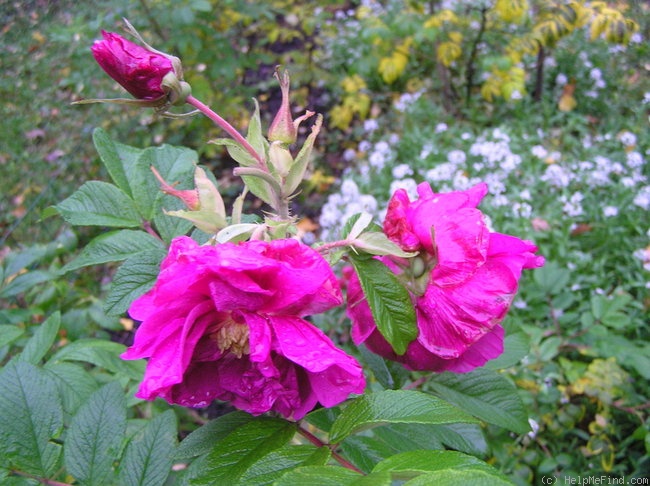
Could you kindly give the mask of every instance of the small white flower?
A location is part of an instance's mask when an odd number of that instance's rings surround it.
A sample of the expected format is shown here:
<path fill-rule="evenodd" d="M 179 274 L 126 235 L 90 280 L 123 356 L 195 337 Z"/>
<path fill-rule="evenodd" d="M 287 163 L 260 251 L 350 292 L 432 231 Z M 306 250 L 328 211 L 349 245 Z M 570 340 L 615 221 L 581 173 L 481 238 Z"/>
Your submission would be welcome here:
<path fill-rule="evenodd" d="M 353 161 L 356 157 L 356 151 L 353 149 L 349 148 L 344 151 L 343 156 L 344 161 L 349 162 Z"/>
<path fill-rule="evenodd" d="M 453 164 L 459 165 L 465 163 L 466 159 L 466 155 L 464 151 L 460 150 L 451 150 L 453 151 L 449 152 L 447 157 L 449 161 Z"/>
<path fill-rule="evenodd" d="M 635 197 L 633 201 L 634 204 L 646 210 L 650 210 L 650 186 L 643 186 L 639 191 Z"/>
<path fill-rule="evenodd" d="M 597 80 L 602 79 L 602 71 L 598 68 L 594 68 L 590 71 L 589 75 L 592 80 Z"/>
<path fill-rule="evenodd" d="M 527 303 L 523 300 L 518 298 L 512 303 L 513 307 L 520 309 L 524 309 L 528 307 Z"/>
<path fill-rule="evenodd" d="M 502 194 L 497 194 L 499 195 L 495 195 L 492 199 L 491 202 L 493 206 L 498 207 L 506 206 L 510 205 L 510 201 L 506 196 Z"/>
<path fill-rule="evenodd" d="M 385 166 L 386 160 L 386 156 L 382 153 L 377 151 L 373 151 L 369 156 L 368 160 L 371 166 L 379 170 L 381 170 Z"/>
<path fill-rule="evenodd" d="M 434 147 L 432 143 L 426 143 L 422 148 L 419 157 L 422 159 L 426 159 L 432 152 L 433 154 Z"/>
<path fill-rule="evenodd" d="M 567 187 L 571 181 L 571 174 L 562 167 L 556 164 L 548 166 L 544 173 L 540 179 L 556 187 L 561 188 Z"/>
<path fill-rule="evenodd" d="M 407 176 L 413 175 L 413 171 L 411 167 L 409 165 L 405 164 L 400 164 L 392 168 L 392 176 L 396 179 L 402 179 Z"/>
<path fill-rule="evenodd" d="M 548 151 L 541 145 L 536 145 L 531 148 L 531 154 L 540 159 L 545 159 L 548 155 Z"/>
<path fill-rule="evenodd" d="M 643 35 L 639 32 L 634 32 L 630 37 L 630 43 L 640 44 L 641 43 L 644 41 Z"/>
<path fill-rule="evenodd" d="M 351 179 L 345 179 L 342 183 L 341 187 L 340 192 L 345 198 L 349 199 L 353 199 L 359 196 L 359 189 L 356 183 Z"/>
<path fill-rule="evenodd" d="M 379 128 L 379 125 L 376 119 L 368 119 L 364 121 L 364 129 L 367 133 L 371 133 L 375 131 L 375 130 Z"/>
<path fill-rule="evenodd" d="M 411 178 L 405 178 L 407 179 L 396 180 L 392 181 L 390 186 L 389 193 L 392 194 L 399 189 L 405 189 L 410 199 L 413 200 L 417 198 L 417 184 L 415 180 Z"/>
<path fill-rule="evenodd" d="M 619 139 L 622 144 L 627 147 L 631 146 L 635 146 L 637 141 L 637 138 L 635 134 L 629 131 L 624 131 L 619 134 Z"/>
<path fill-rule="evenodd" d="M 629 168 L 639 168 L 643 166 L 645 162 L 643 156 L 639 152 L 633 151 L 626 154 L 626 162 Z"/>
<path fill-rule="evenodd" d="M 371 149 L 372 145 L 369 141 L 365 140 L 363 140 L 359 143 L 358 147 L 359 151 L 364 152 L 366 152 Z"/>
<path fill-rule="evenodd" d="M 568 77 L 564 74 L 563 73 L 559 73 L 556 78 L 555 81 L 558 86 L 562 86 L 566 85 L 568 81 Z"/>
<path fill-rule="evenodd" d="M 557 66 L 557 61 L 551 56 L 549 56 L 545 58 L 544 62 L 544 66 L 548 68 L 553 68 Z"/>
<path fill-rule="evenodd" d="M 513 214 L 522 218 L 527 219 L 531 218 L 532 212 L 532 206 L 527 203 L 523 203 L 515 202 L 512 206 Z"/>
<path fill-rule="evenodd" d="M 610 217 L 617 216 L 618 214 L 618 208 L 614 206 L 605 206 L 603 209 L 603 213 L 605 217 Z"/>
<path fill-rule="evenodd" d="M 449 126 L 445 123 L 438 123 L 435 128 L 435 133 L 441 133 L 447 131 L 448 127 Z"/>

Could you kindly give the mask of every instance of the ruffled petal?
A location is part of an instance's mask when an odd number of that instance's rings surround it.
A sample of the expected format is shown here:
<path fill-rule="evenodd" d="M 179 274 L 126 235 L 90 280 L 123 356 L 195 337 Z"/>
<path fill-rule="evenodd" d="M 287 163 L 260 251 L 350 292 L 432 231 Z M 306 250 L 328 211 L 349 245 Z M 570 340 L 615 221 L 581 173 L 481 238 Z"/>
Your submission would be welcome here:
<path fill-rule="evenodd" d="M 493 329 L 505 316 L 516 290 L 517 282 L 508 267 L 497 261 L 489 261 L 477 271 L 475 275 L 463 284 L 452 287 L 440 287 L 434 282 L 429 285 L 425 294 L 417 302 L 418 325 L 420 332 L 418 339 L 421 345 L 437 356 L 447 359 L 457 358 L 482 337 Z"/>
<path fill-rule="evenodd" d="M 284 316 L 280 317 L 274 316 L 268 318 L 277 340 L 278 352 L 285 357 L 305 370 L 310 381 L 312 390 L 320 403 L 324 406 L 331 407 L 345 400 L 352 393 L 363 393 L 365 386 L 365 380 L 362 368 L 356 360 L 334 345 L 324 333 L 314 326 L 299 318 Z"/>
<path fill-rule="evenodd" d="M 138 330 L 133 344 L 121 357 L 125 359 L 137 359 L 149 357 L 144 377 L 139 389 L 138 396 L 147 399 L 154 399 L 160 391 L 183 381 L 185 372 L 190 364 L 195 348 L 213 321 L 208 313 L 212 310 L 210 303 L 205 301 L 195 306 L 183 317 L 178 316 L 170 320 L 166 314 L 161 313 L 155 314 L 144 321 Z"/>
<path fill-rule="evenodd" d="M 246 247 L 277 264 L 277 269 L 273 276 L 272 287 L 275 291 L 274 299 L 258 310 L 264 312 L 281 313 L 291 315 L 303 316 L 322 312 L 341 304 L 342 298 L 338 281 L 327 261 L 317 252 L 311 248 L 293 239 L 268 241 L 253 241 L 246 243 Z"/>
<path fill-rule="evenodd" d="M 420 239 L 413 231 L 412 226 L 409 220 L 410 207 L 410 201 L 406 192 L 404 189 L 399 189 L 394 193 L 389 202 L 386 215 L 384 222 L 383 229 L 386 236 L 401 247 L 405 251 L 418 251 L 421 247 Z"/>
<path fill-rule="evenodd" d="M 489 238 L 489 231 L 484 223 L 482 213 L 476 209 L 464 208 L 452 213 L 443 213 L 435 220 L 434 227 L 436 255 L 438 262 L 433 271 L 432 277 L 439 286 L 459 284 L 473 275 L 478 267 L 482 265 L 485 261 L 488 250 Z"/>
<path fill-rule="evenodd" d="M 485 365 L 488 361 L 498 357 L 504 352 L 504 330 L 501 325 L 497 325 L 491 331 L 483 336 L 458 358 L 453 360 L 447 360 L 444 367 L 441 371 L 450 371 L 458 373 L 464 373 L 469 372 L 478 367 Z"/>

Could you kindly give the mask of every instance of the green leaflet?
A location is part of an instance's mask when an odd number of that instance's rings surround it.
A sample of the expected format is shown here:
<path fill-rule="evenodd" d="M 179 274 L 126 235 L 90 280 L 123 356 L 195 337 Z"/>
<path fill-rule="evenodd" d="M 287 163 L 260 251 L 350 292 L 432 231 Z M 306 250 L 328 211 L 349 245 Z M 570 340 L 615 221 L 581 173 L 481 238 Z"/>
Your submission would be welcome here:
<path fill-rule="evenodd" d="M 261 457 L 284 446 L 295 434 L 295 425 L 284 420 L 271 418 L 259 418 L 237 428 L 215 446 L 202 463 L 202 467 L 190 480 L 191 484 L 199 486 L 200 485 L 226 484 L 233 485 L 239 484 L 243 476 Z"/>
<path fill-rule="evenodd" d="M 86 403 L 80 407 L 77 413 L 73 418 L 67 434 L 64 449 L 65 464 L 68 472 L 80 483 L 85 485 L 110 484 L 113 479 L 113 463 L 118 459 L 126 427 L 126 406 L 124 394 L 118 381 L 113 381 L 94 392 Z"/>
<path fill-rule="evenodd" d="M 112 184 L 100 181 L 85 182 L 75 193 L 54 207 L 67 223 L 74 225 L 82 225 L 116 227 L 127 227 L 132 228 L 141 226 L 141 217 L 133 200 L 123 191 Z"/>
<path fill-rule="evenodd" d="M 53 344 L 59 330 L 61 322 L 61 313 L 57 311 L 37 328 L 33 336 L 29 340 L 22 351 L 15 359 L 28 362 L 32 364 L 37 365 L 49 350 Z"/>
<path fill-rule="evenodd" d="M 356 432 L 384 424 L 393 423 L 444 424 L 461 422 L 470 423 L 477 423 L 476 419 L 460 409 L 441 399 L 421 392 L 400 390 L 386 390 L 381 392 L 367 394 L 355 399 L 348 404 L 333 424 L 330 433 L 330 439 L 331 443 L 337 443 Z"/>
<path fill-rule="evenodd" d="M 508 379 L 493 371 L 486 369 L 477 369 L 469 373 L 457 374 L 447 372 L 436 375 L 427 383 L 428 387 L 438 396 L 460 407 L 464 410 L 489 423 L 495 424 L 517 433 L 524 434 L 530 430 L 527 413 L 523 403 L 515 388 Z"/>
<path fill-rule="evenodd" d="M 15 360 L 9 363 L 0 373 L 0 448 L 0 463 L 10 465 L 25 472 L 45 477 L 51 476 L 58 468 L 61 451 L 61 446 L 50 439 L 58 437 L 63 427 L 63 410 L 57 387 L 42 370 L 27 362 Z"/>
<path fill-rule="evenodd" d="M 152 288 L 160 272 L 160 264 L 165 255 L 164 251 L 152 251 L 154 252 L 140 253 L 135 255 L 126 260 L 119 268 L 111 284 L 110 291 L 106 299 L 105 306 L 105 311 L 110 315 L 118 315 L 124 313 L 129 307 L 134 300 L 142 295 Z"/>
<path fill-rule="evenodd" d="M 371 310 L 375 323 L 383 336 L 391 345 L 397 354 L 404 354 L 409 343 L 416 339 L 418 332 L 415 311 L 408 291 L 386 265 L 377 260 L 363 256 L 358 256 L 350 253 L 350 259 L 357 273 L 364 293 Z"/>
<path fill-rule="evenodd" d="M 156 486 L 164 484 L 171 470 L 174 454 L 177 444 L 176 416 L 172 410 L 168 410 L 150 420 L 141 432 L 131 439 L 121 460 L 119 472 L 119 484 L 125 486 Z"/>
<path fill-rule="evenodd" d="M 111 139 L 109 135 L 101 128 L 97 128 L 93 133 L 93 141 L 103 163 L 116 186 L 130 196 L 132 195 L 128 177 L 129 169 L 138 159 L 143 150 L 137 148 L 122 144 Z"/>
<path fill-rule="evenodd" d="M 122 261 L 137 254 L 151 250 L 158 250 L 165 251 L 164 244 L 158 239 L 146 232 L 139 230 L 132 230 L 124 229 L 101 234 L 101 235 L 95 238 L 86 246 L 83 249 L 75 259 L 68 263 L 61 269 L 61 273 L 63 273 L 87 266 L 113 262 Z"/>

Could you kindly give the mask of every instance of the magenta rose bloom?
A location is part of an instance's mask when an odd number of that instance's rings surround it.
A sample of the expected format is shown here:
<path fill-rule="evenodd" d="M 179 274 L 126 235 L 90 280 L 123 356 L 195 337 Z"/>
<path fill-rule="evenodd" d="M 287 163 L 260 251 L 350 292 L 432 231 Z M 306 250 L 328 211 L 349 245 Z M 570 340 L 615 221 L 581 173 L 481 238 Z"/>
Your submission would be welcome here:
<path fill-rule="evenodd" d="M 413 370 L 468 372 L 503 353 L 504 330 L 501 325 L 516 292 L 522 269 L 539 267 L 544 264 L 544 257 L 534 255 L 538 248 L 530 242 L 488 230 L 482 214 L 476 207 L 487 192 L 486 184 L 479 184 L 466 191 L 436 194 L 426 182 L 418 186 L 418 200 L 410 201 L 405 190 L 398 190 L 390 200 L 384 225 L 384 233 L 405 251 L 420 251 L 419 255 L 412 259 L 379 258 L 407 284 L 415 307 L 419 333 L 417 339 L 410 343 L 404 355 L 397 355 L 376 327 L 356 274 L 349 269 L 347 312 L 353 323 L 352 338 L 356 344 L 364 343 L 370 350 L 388 359 L 398 361 Z"/>
<path fill-rule="evenodd" d="M 102 31 L 103 40 L 96 40 L 91 48 L 94 57 L 103 70 L 137 99 L 146 100 L 152 100 L 160 98 L 167 94 L 161 85 L 164 77 L 170 72 L 174 72 L 174 68 L 170 59 L 164 55 L 153 52 L 124 38 L 117 34 Z"/>
<path fill-rule="evenodd" d="M 129 309 L 130 316 L 142 322 L 136 333 L 134 344 L 121 356 L 125 359 L 149 358 L 143 381 L 136 396 L 150 401 L 160 396 L 171 403 L 192 407 L 202 407 L 216 399 L 230 402 L 238 408 L 255 415 L 273 410 L 290 419 L 299 420 L 318 403 L 330 408 L 354 393 L 363 393 L 365 385 L 363 371 L 356 360 L 336 347 L 324 333 L 302 318 L 342 304 L 339 284 L 329 265 L 317 252 L 295 240 L 253 241 L 237 245 L 228 243 L 214 246 L 201 246 L 186 236 L 173 240 L 168 256 L 162 262 L 160 274 L 153 288 L 134 302 Z"/>

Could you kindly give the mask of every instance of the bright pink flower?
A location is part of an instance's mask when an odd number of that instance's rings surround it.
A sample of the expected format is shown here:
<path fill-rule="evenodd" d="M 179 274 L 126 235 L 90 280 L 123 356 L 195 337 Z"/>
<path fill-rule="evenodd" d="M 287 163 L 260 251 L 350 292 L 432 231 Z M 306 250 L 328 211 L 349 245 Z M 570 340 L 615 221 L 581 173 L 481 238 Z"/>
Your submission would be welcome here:
<path fill-rule="evenodd" d="M 131 317 L 142 322 L 136 333 L 134 344 L 121 356 L 126 359 L 149 358 L 144 378 L 136 396 L 150 401 L 159 396 L 172 403 L 193 407 L 204 407 L 214 399 L 228 401 L 235 406 L 255 415 L 273 410 L 290 419 L 299 420 L 319 402 L 326 407 L 335 406 L 353 393 L 363 393 L 365 382 L 362 369 L 356 360 L 339 349 L 317 328 L 302 317 L 322 312 L 342 303 L 339 285 L 330 267 L 317 252 L 295 240 L 253 241 L 237 245 L 228 243 L 214 246 L 200 246 L 189 237 L 179 237 L 173 241 L 168 255 L 162 263 L 159 277 L 152 289 L 133 303 L 129 311 Z"/>
<path fill-rule="evenodd" d="M 420 251 L 419 260 L 424 263 L 426 273 L 422 274 L 422 266 L 409 266 L 409 261 L 382 257 L 382 261 L 407 282 L 416 311 L 419 334 L 416 340 L 410 343 L 404 355 L 397 355 L 377 329 L 357 277 L 348 269 L 348 315 L 353 320 L 352 337 L 356 344 L 364 343 L 372 351 L 388 359 L 397 361 L 414 370 L 468 372 L 503 353 L 504 331 L 500 324 L 507 312 L 517 289 L 522 269 L 539 267 L 544 264 L 544 257 L 534 255 L 537 249 L 533 243 L 515 237 L 488 231 L 481 212 L 476 207 L 487 192 L 486 184 L 479 184 L 466 191 L 436 194 L 426 182 L 418 186 L 419 199 L 410 201 L 405 190 L 398 190 L 390 201 L 384 225 L 385 234 L 405 251 Z"/>
<path fill-rule="evenodd" d="M 137 99 L 151 100 L 160 98 L 167 93 L 161 86 L 164 76 L 175 71 L 170 59 L 164 55 L 153 52 L 124 38 L 117 34 L 102 31 L 103 40 L 96 40 L 91 48 L 94 57 L 103 70 Z"/>

